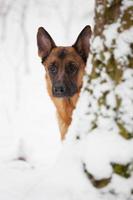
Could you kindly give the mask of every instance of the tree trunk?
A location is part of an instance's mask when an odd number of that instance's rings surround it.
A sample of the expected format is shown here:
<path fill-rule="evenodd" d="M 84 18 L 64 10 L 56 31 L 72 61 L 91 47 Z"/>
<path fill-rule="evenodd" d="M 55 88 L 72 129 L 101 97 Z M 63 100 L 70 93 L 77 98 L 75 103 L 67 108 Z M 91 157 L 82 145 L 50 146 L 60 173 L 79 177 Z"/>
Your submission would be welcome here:
<path fill-rule="evenodd" d="M 98 179 L 89 171 L 89 167 L 87 167 L 87 163 L 84 162 L 84 171 L 95 188 L 102 188 L 108 185 L 111 185 L 108 191 L 114 195 L 118 195 L 117 187 L 113 186 L 114 179 L 118 176 L 120 183 L 125 180 L 125 183 L 129 178 L 132 182 L 132 186 L 127 184 L 129 188 L 127 197 L 125 193 L 125 199 L 131 199 L 133 189 L 133 178 L 132 174 L 133 170 L 133 148 L 130 146 L 133 145 L 132 139 L 133 135 L 133 11 L 133 4 L 131 1 L 119 0 L 114 0 L 110 1 L 106 0 L 96 0 L 94 36 L 92 42 L 91 56 L 90 60 L 92 64 L 92 71 L 89 75 L 89 80 L 85 90 L 88 91 L 91 99 L 89 103 L 88 117 L 93 116 L 93 120 L 89 121 L 90 128 L 89 129 L 88 134 L 97 134 L 98 132 L 103 136 L 107 137 L 100 132 L 106 132 L 106 134 L 112 134 L 112 138 L 116 134 L 118 141 L 118 150 L 117 145 L 114 147 L 114 142 L 111 143 L 112 149 L 112 159 L 109 160 L 112 171 L 109 176 Z M 119 146 L 122 141 L 124 147 L 130 149 L 128 155 L 125 149 L 125 155 L 123 156 L 123 151 L 119 151 Z M 115 158 L 115 154 L 118 154 L 117 158 Z M 121 182 L 119 177 L 123 177 Z M 94 104 L 97 109 L 94 109 Z M 98 149 L 94 150 L 98 152 Z M 115 152 L 114 149 L 116 147 Z"/>
<path fill-rule="evenodd" d="M 76 140 L 83 142 L 86 156 L 82 159 L 84 171 L 88 179 L 94 187 L 100 189 L 99 192 L 108 199 L 130 200 L 133 199 L 133 121 L 133 2 L 129 0 L 96 0 L 95 15 L 95 24 L 91 50 L 88 66 L 88 72 L 82 93 L 77 107 L 78 107 L 74 114 L 72 127 L 70 129 L 70 134 L 73 134 Z"/>

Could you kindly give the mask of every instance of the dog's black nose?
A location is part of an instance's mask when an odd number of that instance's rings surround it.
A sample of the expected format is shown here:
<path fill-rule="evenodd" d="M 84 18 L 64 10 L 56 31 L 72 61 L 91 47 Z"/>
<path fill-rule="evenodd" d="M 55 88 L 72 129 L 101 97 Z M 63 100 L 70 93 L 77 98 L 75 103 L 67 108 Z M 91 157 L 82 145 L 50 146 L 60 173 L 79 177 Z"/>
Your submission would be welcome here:
<path fill-rule="evenodd" d="M 66 88 L 64 84 L 60 84 L 62 85 L 55 85 L 53 88 L 53 95 L 57 97 L 64 97 L 66 93 Z"/>

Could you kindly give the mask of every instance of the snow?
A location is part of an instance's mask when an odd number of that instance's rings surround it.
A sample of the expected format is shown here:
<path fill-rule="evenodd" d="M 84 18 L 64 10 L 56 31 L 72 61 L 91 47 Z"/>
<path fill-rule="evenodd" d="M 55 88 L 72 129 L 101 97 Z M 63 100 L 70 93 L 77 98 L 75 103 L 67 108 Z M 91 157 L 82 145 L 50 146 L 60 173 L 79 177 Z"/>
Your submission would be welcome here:
<path fill-rule="evenodd" d="M 117 33 L 118 28 L 120 25 L 120 23 L 118 22 L 116 23 L 114 23 L 110 25 L 106 25 L 105 28 L 104 32 L 103 33 L 105 37 L 105 45 L 110 48 L 111 47 L 113 46 L 113 39 L 116 38 L 117 38 L 118 32 Z"/>
<path fill-rule="evenodd" d="M 85 151 L 84 154 L 83 153 L 81 154 L 86 156 L 83 159 L 86 164 L 87 164 L 87 168 L 90 173 L 93 174 L 96 179 L 99 180 L 103 178 L 106 178 L 111 176 L 112 172 L 112 168 L 110 164 L 112 161 L 112 163 L 115 162 L 123 164 L 125 164 L 130 161 L 130 160 L 132 157 L 131 152 L 133 152 L 133 148 L 130 146 L 133 145 L 133 142 L 129 142 L 130 148 L 129 147 L 125 142 L 123 138 L 122 138 L 118 135 L 113 134 L 113 137 L 111 134 L 112 130 L 110 130 L 104 131 L 103 126 L 104 123 L 105 125 L 105 120 L 103 124 L 102 122 L 102 129 L 99 125 L 99 130 L 92 131 L 91 134 L 89 134 L 84 142 L 83 146 L 85 146 L 84 151 Z M 86 155 L 85 153 L 86 151 L 87 153 Z M 87 159 L 90 158 L 90 160 Z M 113 150 L 112 148 L 113 145 Z M 100 135 L 99 133 L 100 131 Z M 96 150 L 97 148 L 97 152 Z M 91 163 L 90 161 L 91 159 Z"/>
<path fill-rule="evenodd" d="M 91 73 L 92 67 L 91 60 L 92 56 L 89 57 L 86 73 L 88 73 L 84 78 L 84 85 L 76 109 L 73 114 L 73 121 L 70 127 L 65 141 L 61 144 L 55 113 L 55 109 L 47 93 L 46 86 L 44 80 L 44 69 L 37 58 L 36 33 L 38 26 L 44 26 L 55 40 L 57 44 L 66 45 L 72 44 L 83 27 L 87 24 L 93 24 L 93 13 L 94 1 L 88 5 L 88 0 L 63 1 L 60 5 L 56 0 L 44 1 L 40 0 L 36 1 L 24 1 L 20 0 L 19 3 L 13 5 L 13 10 L 9 12 L 9 23 L 5 25 L 7 32 L 0 48 L 1 67 L 0 68 L 0 93 L 1 93 L 0 106 L 0 200 L 7 200 L 74 200 L 133 200 L 133 195 L 130 194 L 133 187 L 133 174 L 127 179 L 113 173 L 111 163 L 127 164 L 133 160 L 133 140 L 126 140 L 119 134 L 119 130 L 115 120 L 117 116 L 129 131 L 133 132 L 133 91 L 132 87 L 133 79 L 133 69 L 128 69 L 124 71 L 121 84 L 116 85 L 106 73 L 105 67 L 99 71 L 100 77 L 89 82 L 87 76 Z M 15 12 L 16 7 L 20 13 L 24 5 L 28 5 L 25 24 L 28 36 L 28 49 L 25 49 L 24 42 L 23 31 L 20 27 L 22 16 Z M 88 171 L 97 181 L 106 178 L 111 178 L 111 182 L 104 188 L 98 189 L 95 188 L 84 172 L 84 162 Z M 106 37 L 106 44 L 109 48 L 112 45 L 113 37 L 117 37 L 117 24 L 113 24 L 111 27 L 107 27 L 104 33 Z M 92 45 L 92 52 L 96 54 L 103 50 L 103 41 L 97 36 Z M 131 43 L 132 39 L 129 32 L 123 32 L 118 36 L 119 42 L 123 41 Z M 122 104 L 116 117 L 115 109 L 117 105 L 116 96 L 122 98 Z M 97 100 L 105 93 L 106 106 L 97 104 Z M 126 54 L 119 54 L 120 47 L 116 44 L 116 56 L 120 57 L 124 55 L 129 55 L 129 51 L 123 52 Z M 93 90 L 92 94 L 85 89 Z M 109 59 L 110 55 L 106 54 L 106 59 Z M 12 19 L 14 23 L 13 27 Z M 28 54 L 28 57 L 24 57 Z"/>
<path fill-rule="evenodd" d="M 116 48 L 114 52 L 115 57 L 118 61 L 119 62 L 124 64 L 128 64 L 127 61 L 127 56 L 132 56 L 132 51 L 131 46 L 130 46 L 133 40 L 132 38 L 133 32 L 133 27 L 132 27 L 129 29 L 124 31 L 118 35 L 116 43 Z"/>
<path fill-rule="evenodd" d="M 108 0 L 107 3 L 108 3 L 107 6 L 110 7 L 112 5 L 113 1 L 114 0 Z"/>
<path fill-rule="evenodd" d="M 43 26 L 48 31 L 55 41 L 57 45 L 70 45 L 74 43 L 80 31 L 88 24 L 93 24 L 93 14 L 94 1 L 92 1 L 88 8 L 88 0 L 62 1 L 61 5 L 57 0 L 46 0 L 28 1 L 24 0 L 14 1 L 7 0 L 1 2 L 0 21 L 0 39 L 1 43 L 0 48 L 0 58 L 1 62 L 0 67 L 0 149 L 0 200 L 16 200 L 29 199 L 32 194 L 31 199 L 46 199 L 66 199 L 67 194 L 70 198 L 72 195 L 70 181 L 71 174 L 67 172 L 65 178 L 63 172 L 59 177 L 58 173 L 62 168 L 61 166 L 57 173 L 56 167 L 52 167 L 56 160 L 58 155 L 62 148 L 56 117 L 55 108 L 48 96 L 44 79 L 45 71 L 37 54 L 36 37 L 36 33 L 39 26 Z M 68 192 L 65 188 L 64 178 L 67 179 Z M 81 178 L 84 174 L 78 175 L 78 169 L 77 172 L 77 178 Z M 86 195 L 83 196 L 81 191 L 79 198 L 83 197 L 85 199 Z M 77 199 L 77 189 L 75 188 L 76 193 L 74 194 Z M 75 162 L 75 168 L 79 166 Z M 84 187 L 83 183 L 82 189 L 87 191 Z M 51 187 L 53 191 L 53 195 L 51 192 Z M 61 187 L 63 191 L 61 195 Z M 56 177 L 53 179 L 52 175 Z M 59 178 L 59 185 L 57 182 Z M 44 187 L 46 188 L 44 193 Z"/>
<path fill-rule="evenodd" d="M 130 133 L 133 133 L 133 103 L 133 87 L 132 89 L 133 81 L 133 70 L 131 69 L 126 69 L 123 76 L 123 82 L 117 86 L 115 91 L 116 95 L 118 95 L 122 100 L 121 107 L 119 111 L 118 117 L 120 121 L 123 125 L 124 122 L 125 126 Z M 125 98 L 126 97 L 128 98 Z"/>
<path fill-rule="evenodd" d="M 56 156 L 60 150 L 60 136 L 56 116 L 55 108 L 47 93 L 45 79 L 45 71 L 37 54 L 36 35 L 38 27 L 43 26 L 51 34 L 57 45 L 70 45 L 74 43 L 79 33 L 86 24 L 93 24 L 93 12 L 94 2 L 91 2 L 91 7 L 87 9 L 88 2 L 86 0 L 82 1 L 83 9 L 79 9 L 80 7 L 81 0 L 77 1 L 63 1 L 61 5 L 55 0 L 47 1 L 45 2 L 40 0 L 34 1 L 19 0 L 18 2 L 6 1 L 1 8 L 0 21 L 1 30 L 0 35 L 1 42 L 0 49 L 0 57 L 1 61 L 0 70 L 0 92 L 1 96 L 0 101 L 0 160 L 15 159 L 19 153 L 19 147 L 22 140 L 23 143 L 24 154 L 27 160 L 36 166 L 41 165 L 48 165 L 54 161 Z M 75 9 L 81 10 L 78 13 Z M 88 22 L 88 16 L 91 15 L 91 16 Z"/>
<path fill-rule="evenodd" d="M 116 99 L 113 91 L 111 91 L 108 95 L 107 93 L 106 99 L 106 103 L 109 107 L 114 108 L 117 106 Z"/>
<path fill-rule="evenodd" d="M 122 11 L 126 10 L 128 7 L 133 6 L 133 4 L 132 0 L 123 0 L 122 5 Z"/>
<path fill-rule="evenodd" d="M 95 37 L 95 39 L 93 41 L 92 48 L 91 46 L 92 49 L 93 54 L 94 53 L 98 53 L 97 54 L 103 50 L 104 49 L 103 46 L 103 42 L 99 36 Z"/>

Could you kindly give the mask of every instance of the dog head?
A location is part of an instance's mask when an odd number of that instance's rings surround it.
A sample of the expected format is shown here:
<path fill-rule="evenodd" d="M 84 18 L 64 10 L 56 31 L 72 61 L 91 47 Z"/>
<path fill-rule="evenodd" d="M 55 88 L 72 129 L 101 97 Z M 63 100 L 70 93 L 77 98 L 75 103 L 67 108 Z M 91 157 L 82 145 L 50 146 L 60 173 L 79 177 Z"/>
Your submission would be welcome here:
<path fill-rule="evenodd" d="M 57 46 L 49 34 L 45 29 L 41 27 L 38 29 L 37 38 L 38 53 L 42 60 L 43 65 L 45 66 L 46 72 L 46 77 L 48 85 L 48 89 L 50 96 L 55 97 L 65 98 L 69 98 L 73 97 L 76 93 L 79 93 L 80 89 L 82 86 L 82 81 L 85 69 L 86 62 L 88 57 L 90 47 L 89 40 L 91 36 L 91 30 L 90 26 L 86 26 L 81 32 L 78 37 L 74 45 L 67 47 Z"/>

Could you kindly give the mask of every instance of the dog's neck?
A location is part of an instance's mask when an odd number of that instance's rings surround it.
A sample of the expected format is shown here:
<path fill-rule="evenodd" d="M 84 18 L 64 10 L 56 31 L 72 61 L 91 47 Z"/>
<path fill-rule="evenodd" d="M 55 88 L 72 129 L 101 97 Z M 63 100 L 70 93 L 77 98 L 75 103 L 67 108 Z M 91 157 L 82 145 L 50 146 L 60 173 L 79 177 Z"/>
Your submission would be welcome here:
<path fill-rule="evenodd" d="M 68 98 L 64 98 L 60 99 L 60 102 L 58 98 L 58 100 L 54 99 L 54 103 L 56 107 L 57 111 L 57 113 L 59 124 L 61 134 L 61 138 L 64 139 L 66 133 L 68 128 L 71 123 L 72 119 L 72 115 L 74 108 L 75 110 L 76 105 L 79 95 L 79 93 L 78 93 L 73 96 L 74 97 Z"/>

